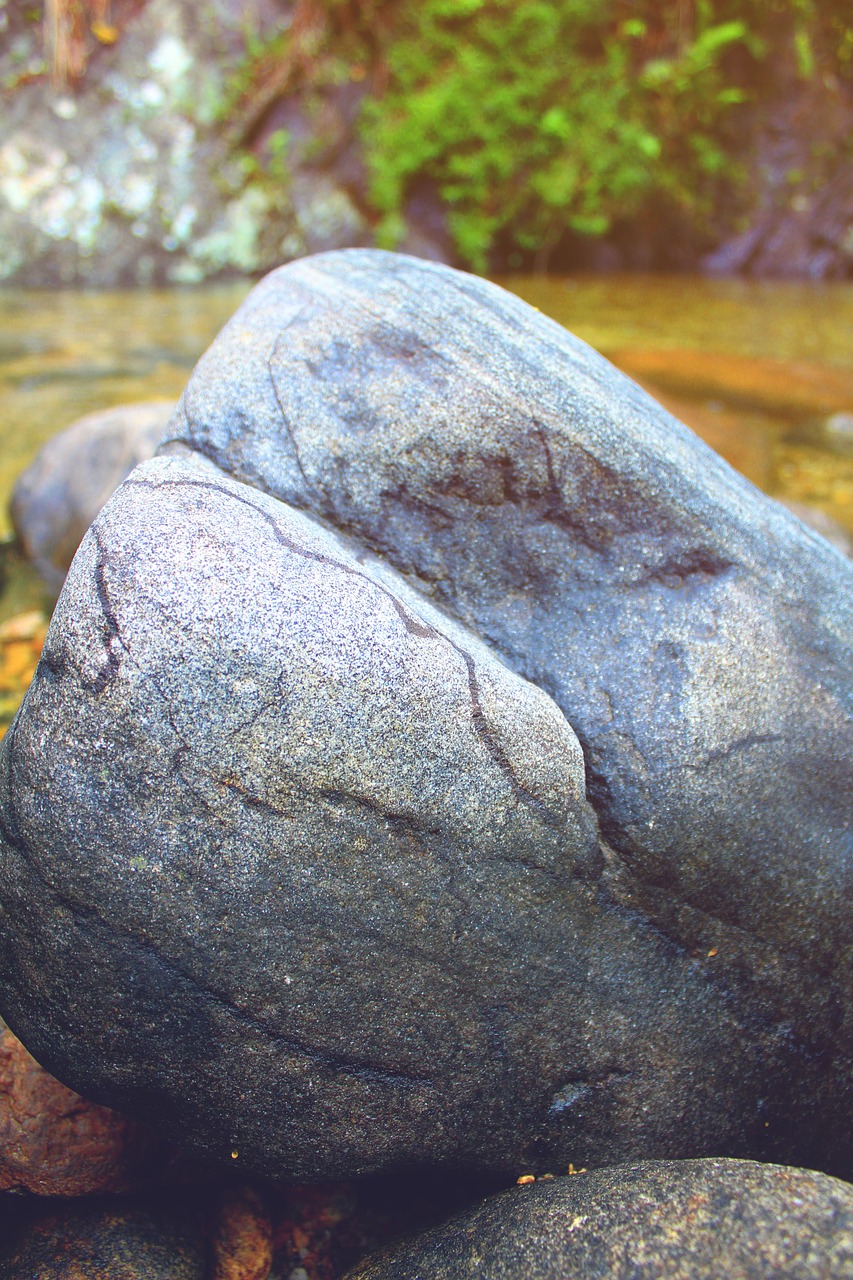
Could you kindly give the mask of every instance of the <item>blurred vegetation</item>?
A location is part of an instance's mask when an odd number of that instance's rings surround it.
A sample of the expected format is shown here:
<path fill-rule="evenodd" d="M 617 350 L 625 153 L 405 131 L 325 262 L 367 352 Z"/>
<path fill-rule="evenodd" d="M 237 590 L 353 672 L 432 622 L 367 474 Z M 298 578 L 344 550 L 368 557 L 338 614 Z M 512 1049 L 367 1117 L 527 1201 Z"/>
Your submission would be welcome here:
<path fill-rule="evenodd" d="M 497 236 L 508 235 L 521 250 L 548 252 L 568 229 L 594 236 L 610 231 L 615 219 L 636 216 L 650 199 L 668 198 L 699 221 L 713 209 L 715 188 L 727 172 L 727 118 L 746 93 L 733 79 L 725 56 L 735 45 L 759 54 L 758 42 L 743 20 L 720 20 L 709 0 L 699 5 L 686 24 L 683 13 L 664 13 L 661 5 L 642 17 L 639 6 L 603 6 L 595 0 L 546 0 L 519 5 L 512 0 L 429 0 L 417 15 L 408 4 L 398 39 L 388 48 L 389 86 L 384 96 L 365 104 L 364 133 L 370 170 L 370 196 L 381 216 L 380 240 L 390 246 L 399 238 L 407 189 L 420 175 L 432 179 L 449 211 L 449 226 L 463 259 L 482 270 Z"/>
<path fill-rule="evenodd" d="M 331 78 L 342 69 L 363 68 L 371 87 L 363 103 L 361 129 L 368 172 L 368 198 L 378 220 L 378 243 L 395 248 L 405 235 L 407 200 L 424 186 L 437 193 L 448 214 L 448 226 L 462 261 L 483 271 L 498 244 L 511 265 L 548 258 L 568 232 L 599 237 L 643 215 L 674 224 L 699 242 L 735 225 L 744 186 L 742 122 L 744 112 L 777 95 L 784 80 L 853 83 L 853 15 L 850 5 L 814 0 L 488 0 L 299 0 L 290 30 L 274 48 L 261 51 L 241 70 L 243 97 L 255 108 L 250 123 L 287 87 Z"/>
<path fill-rule="evenodd" d="M 286 135 L 279 130 L 274 148 L 252 147 L 271 107 L 297 92 L 306 103 L 335 83 L 364 81 L 360 125 L 367 175 L 367 198 L 382 246 L 395 248 L 406 235 L 408 201 L 426 190 L 440 199 L 460 260 L 481 271 L 492 262 L 545 265 L 567 235 L 601 237 L 644 223 L 673 228 L 699 247 L 737 229 L 751 181 L 745 162 L 745 124 L 763 108 L 809 86 L 853 97 L 853 4 L 843 0 L 295 0 L 287 27 L 266 43 L 249 38 L 247 57 L 234 72 L 219 112 L 234 147 L 244 155 L 247 180 L 286 181 Z M 88 8 L 106 30 L 106 0 L 48 0 L 48 15 Z"/>

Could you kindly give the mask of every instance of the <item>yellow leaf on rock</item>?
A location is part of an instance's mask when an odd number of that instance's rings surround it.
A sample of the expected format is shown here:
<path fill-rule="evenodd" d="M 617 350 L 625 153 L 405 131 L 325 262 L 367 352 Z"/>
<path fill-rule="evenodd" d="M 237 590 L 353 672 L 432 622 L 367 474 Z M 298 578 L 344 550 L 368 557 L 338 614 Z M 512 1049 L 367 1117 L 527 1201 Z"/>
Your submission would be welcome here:
<path fill-rule="evenodd" d="M 91 24 L 91 32 L 99 42 L 105 45 L 114 45 L 118 39 L 119 31 L 116 27 L 97 21 L 96 21 Z"/>

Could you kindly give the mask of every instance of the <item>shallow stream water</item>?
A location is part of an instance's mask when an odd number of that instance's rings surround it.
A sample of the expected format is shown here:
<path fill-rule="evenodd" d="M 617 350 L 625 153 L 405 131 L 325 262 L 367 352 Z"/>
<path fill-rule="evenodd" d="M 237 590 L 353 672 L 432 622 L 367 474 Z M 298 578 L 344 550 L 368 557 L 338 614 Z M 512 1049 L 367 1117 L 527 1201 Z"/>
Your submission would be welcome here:
<path fill-rule="evenodd" d="M 853 417 L 853 361 L 853 285 L 719 280 L 686 277 L 620 276 L 559 278 L 513 277 L 502 283 L 594 345 L 644 385 L 748 477 L 769 492 L 819 507 L 853 531 Z M 195 289 L 135 292 L 0 292 L 0 538 L 11 534 L 6 507 L 14 481 L 48 437 L 88 411 L 135 400 L 178 397 L 195 362 L 252 286 L 249 281 Z M 9 553 L 5 588 L 0 599 L 0 621 L 41 602 L 40 588 L 30 572 Z"/>

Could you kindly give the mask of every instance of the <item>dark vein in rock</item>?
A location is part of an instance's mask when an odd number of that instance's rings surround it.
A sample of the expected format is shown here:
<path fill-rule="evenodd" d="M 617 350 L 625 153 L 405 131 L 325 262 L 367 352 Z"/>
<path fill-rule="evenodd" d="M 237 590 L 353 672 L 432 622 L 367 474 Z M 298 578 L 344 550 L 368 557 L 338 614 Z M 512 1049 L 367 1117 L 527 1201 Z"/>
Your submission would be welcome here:
<path fill-rule="evenodd" d="M 703 771 L 713 764 L 727 759 L 733 755 L 749 750 L 756 746 L 782 741 L 785 735 L 778 733 L 761 733 L 749 732 L 743 738 L 738 739 L 724 747 L 717 748 L 709 752 L 704 759 L 696 763 L 686 763 L 681 768 L 697 771 Z"/>
<path fill-rule="evenodd" d="M 110 598 L 106 574 L 108 558 L 98 528 L 93 526 L 92 532 L 98 549 L 98 554 L 94 570 L 94 580 L 97 597 L 104 619 L 103 646 L 106 659 L 106 664 L 91 683 L 90 687 L 97 697 L 117 675 L 120 668 L 120 660 L 115 650 L 116 643 L 127 653 L 128 647 L 121 634 L 118 620 Z"/>
<path fill-rule="evenodd" d="M 311 493 L 312 488 L 316 488 L 323 492 L 322 486 L 318 483 L 312 487 L 302 463 L 299 448 L 285 408 L 280 396 L 272 365 L 273 359 L 279 355 L 279 346 L 286 330 L 302 316 L 308 304 L 306 302 L 290 320 L 285 328 L 277 336 L 267 359 L 267 369 L 274 397 L 280 411 L 282 424 L 292 448 L 294 461 L 306 488 L 306 496 Z"/>
<path fill-rule="evenodd" d="M 507 780 L 514 794 L 537 812 L 544 821 L 553 824 L 554 817 L 543 803 L 522 785 L 482 709 L 474 659 L 456 642 L 411 613 L 389 589 L 362 570 L 302 546 L 284 534 L 273 517 L 246 497 L 212 481 L 191 479 L 171 479 L 158 483 L 136 477 L 126 480 L 125 485 L 153 489 L 168 487 L 198 488 L 225 496 L 245 506 L 264 520 L 278 543 L 290 552 L 306 560 L 324 565 L 360 579 L 387 598 L 410 633 L 419 637 L 440 639 L 449 645 L 462 659 L 466 668 L 473 727 L 493 761 Z"/>

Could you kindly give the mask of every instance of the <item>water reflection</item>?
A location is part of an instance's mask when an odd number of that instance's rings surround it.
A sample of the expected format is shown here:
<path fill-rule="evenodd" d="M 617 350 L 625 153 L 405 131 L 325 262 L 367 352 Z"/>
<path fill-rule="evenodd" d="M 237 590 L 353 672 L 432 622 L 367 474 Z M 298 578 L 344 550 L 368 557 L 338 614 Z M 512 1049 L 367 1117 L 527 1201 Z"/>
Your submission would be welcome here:
<path fill-rule="evenodd" d="M 791 361 L 812 361 L 853 370 L 853 284 L 750 280 L 679 276 L 612 276 L 568 278 L 518 276 L 498 281 L 602 350 L 623 346 L 644 346 L 727 354 Z"/>
<path fill-rule="evenodd" d="M 515 277 L 501 282 L 597 347 L 643 384 L 747 476 L 766 490 L 820 506 L 853 530 L 853 430 L 826 431 L 826 416 L 853 409 L 853 285 L 632 276 L 559 278 Z M 99 293 L 0 292 L 0 534 L 8 533 L 7 502 L 14 480 L 49 436 L 83 414 L 126 401 L 178 397 L 195 361 L 246 295 L 251 282 L 189 290 Z"/>
<path fill-rule="evenodd" d="M 591 343 L 641 383 L 745 475 L 767 491 L 821 508 L 853 532 L 853 285 L 726 281 L 671 277 L 610 277 L 569 279 L 512 277 L 505 285 Z M 14 481 L 48 437 L 85 413 L 134 400 L 177 399 L 195 362 L 250 289 L 251 282 L 189 290 L 101 293 L 0 291 L 0 540 L 10 534 L 7 506 Z M 0 735 L 11 718 L 31 677 L 51 605 L 34 573 L 7 542 L 0 570 Z"/>

